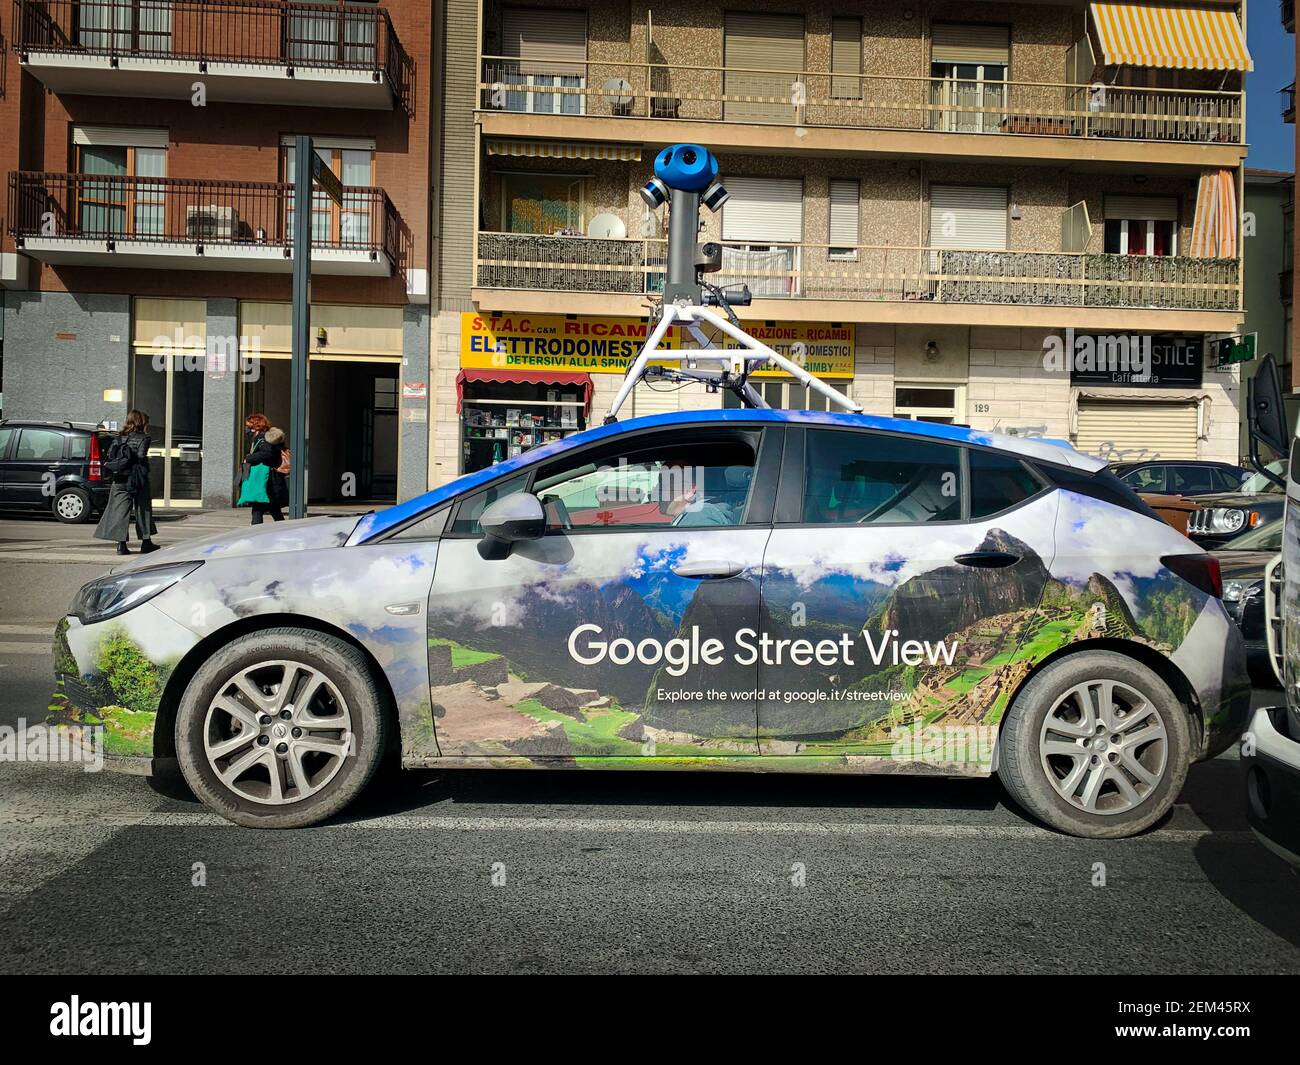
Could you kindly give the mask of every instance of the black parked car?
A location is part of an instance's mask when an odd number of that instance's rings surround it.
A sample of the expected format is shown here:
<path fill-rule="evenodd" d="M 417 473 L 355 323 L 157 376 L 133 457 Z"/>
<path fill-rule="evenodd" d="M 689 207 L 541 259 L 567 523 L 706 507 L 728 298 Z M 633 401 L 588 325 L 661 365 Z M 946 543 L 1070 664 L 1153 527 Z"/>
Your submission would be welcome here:
<path fill-rule="evenodd" d="M 1238 491 L 1250 472 L 1244 468 L 1225 463 L 1196 460 L 1156 460 L 1110 464 L 1110 471 L 1135 492 L 1197 496 L 1206 494 Z"/>
<path fill-rule="evenodd" d="M 0 509 L 31 512 L 50 512 L 62 522 L 83 523 L 104 508 L 111 484 L 104 476 L 101 463 L 107 453 L 110 434 L 96 426 L 83 423 L 24 420 L 0 420 Z"/>
<path fill-rule="evenodd" d="M 1235 537 L 1259 528 L 1272 521 L 1282 517 L 1286 496 L 1282 489 L 1259 472 L 1254 472 L 1233 492 L 1212 494 L 1195 497 L 1201 509 L 1189 515 L 1186 534 L 1201 546 L 1210 549 L 1223 545 Z M 1279 461 L 1269 466 L 1277 474 L 1284 469 Z"/>
<path fill-rule="evenodd" d="M 1283 522 L 1280 517 L 1235 538 L 1213 550 L 1212 554 L 1219 560 L 1223 586 L 1222 601 L 1230 616 L 1241 632 L 1247 646 L 1251 676 L 1257 685 L 1277 686 L 1268 656 L 1264 596 L 1264 569 L 1281 550 Z"/>

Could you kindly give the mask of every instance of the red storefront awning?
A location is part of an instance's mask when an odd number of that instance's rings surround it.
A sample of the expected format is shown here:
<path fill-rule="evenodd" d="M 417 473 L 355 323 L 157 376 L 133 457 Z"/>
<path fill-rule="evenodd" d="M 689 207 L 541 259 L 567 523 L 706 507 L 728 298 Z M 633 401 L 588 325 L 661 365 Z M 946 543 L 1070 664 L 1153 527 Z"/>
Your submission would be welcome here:
<path fill-rule="evenodd" d="M 457 392 L 457 414 L 461 412 L 465 382 L 472 382 L 577 386 L 581 386 L 585 415 L 589 418 L 595 385 L 589 373 L 573 372 L 556 372 L 487 368 L 469 368 L 460 370 L 456 380 Z"/>

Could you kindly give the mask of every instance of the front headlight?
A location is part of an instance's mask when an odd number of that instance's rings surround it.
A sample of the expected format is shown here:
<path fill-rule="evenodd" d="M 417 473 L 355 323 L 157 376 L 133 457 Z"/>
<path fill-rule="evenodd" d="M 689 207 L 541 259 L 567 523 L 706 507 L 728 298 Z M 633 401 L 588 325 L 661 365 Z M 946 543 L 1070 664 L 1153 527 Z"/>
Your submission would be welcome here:
<path fill-rule="evenodd" d="M 84 624 L 100 622 L 119 615 L 152 598 L 191 573 L 202 565 L 202 561 L 190 561 L 182 563 L 143 569 L 102 577 L 83 586 L 76 595 L 69 612 Z"/>
<path fill-rule="evenodd" d="M 1247 581 L 1229 580 L 1224 583 L 1223 600 L 1230 602 L 1239 602 L 1257 594 L 1262 590 L 1262 580 Z"/>
<path fill-rule="evenodd" d="M 1240 531 L 1246 523 L 1246 511 L 1235 508 L 1214 508 L 1209 515 L 1208 532 L 1219 535 L 1230 535 Z"/>

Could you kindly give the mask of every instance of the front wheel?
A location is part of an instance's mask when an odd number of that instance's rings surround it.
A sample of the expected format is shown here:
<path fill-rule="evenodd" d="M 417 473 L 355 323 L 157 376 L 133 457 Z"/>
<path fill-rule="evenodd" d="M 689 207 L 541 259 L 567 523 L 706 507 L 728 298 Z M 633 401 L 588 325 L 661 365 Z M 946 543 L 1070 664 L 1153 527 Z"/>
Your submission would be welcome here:
<path fill-rule="evenodd" d="M 275 628 L 245 635 L 221 648 L 199 668 L 182 695 L 176 721 L 176 749 L 185 781 L 204 803 L 227 819 L 246 827 L 291 828 L 315 824 L 345 808 L 367 784 L 381 760 L 386 738 L 385 704 L 365 657 L 352 644 L 309 629 Z"/>
<path fill-rule="evenodd" d="M 1133 659 L 1111 651 L 1089 651 L 1067 656 L 1045 667 L 1017 694 L 1001 731 L 998 774 L 1011 796 L 1032 815 L 1061 832 L 1092 838 L 1123 838 L 1147 829 L 1167 813 L 1182 788 L 1190 762 L 1191 743 L 1188 713 L 1159 675 Z"/>

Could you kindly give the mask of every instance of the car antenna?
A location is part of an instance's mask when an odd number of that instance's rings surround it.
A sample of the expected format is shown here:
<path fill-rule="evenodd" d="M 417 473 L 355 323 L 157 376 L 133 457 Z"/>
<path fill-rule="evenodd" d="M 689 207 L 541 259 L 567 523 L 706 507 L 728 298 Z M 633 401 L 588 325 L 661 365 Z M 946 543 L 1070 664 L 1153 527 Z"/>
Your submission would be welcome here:
<path fill-rule="evenodd" d="M 660 151 L 654 161 L 654 175 L 639 193 L 651 211 L 669 203 L 669 233 L 664 294 L 657 310 L 651 310 L 646 341 L 630 367 L 602 423 L 615 423 L 619 411 L 640 381 L 663 380 L 680 384 L 701 383 L 712 393 L 725 388 L 736 396 L 743 408 L 768 408 L 768 404 L 748 380 L 751 374 L 762 368 L 780 369 L 839 407 L 861 413 L 861 406 L 812 375 L 796 361 L 757 340 L 742 328 L 732 306 L 749 306 L 753 297 L 747 285 L 724 287 L 705 282 L 701 275 L 722 269 L 722 245 L 712 242 L 697 245 L 701 204 L 716 213 L 730 196 L 718 179 L 718 160 L 707 148 L 692 144 L 675 144 Z M 691 349 L 672 350 L 660 347 L 670 328 L 681 324 L 699 346 Z M 709 325 L 739 346 L 720 347 L 703 332 Z"/>

